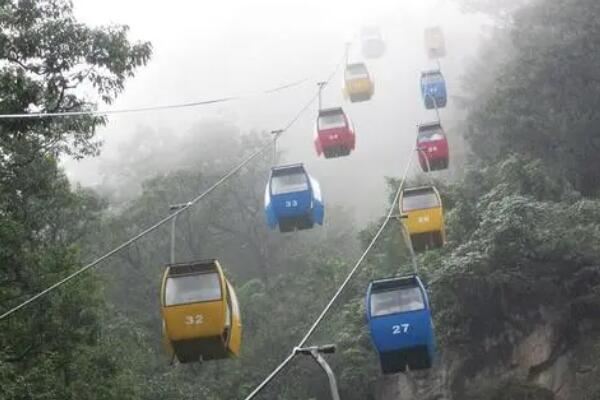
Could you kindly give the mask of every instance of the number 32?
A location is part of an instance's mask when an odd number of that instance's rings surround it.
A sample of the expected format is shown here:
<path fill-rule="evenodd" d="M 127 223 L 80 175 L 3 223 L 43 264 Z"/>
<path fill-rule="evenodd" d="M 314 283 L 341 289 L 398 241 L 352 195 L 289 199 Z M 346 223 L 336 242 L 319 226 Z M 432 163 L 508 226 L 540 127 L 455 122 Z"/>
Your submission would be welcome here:
<path fill-rule="evenodd" d="M 185 324 L 188 325 L 198 325 L 203 323 L 203 315 L 198 314 L 196 315 L 189 315 L 185 316 Z"/>

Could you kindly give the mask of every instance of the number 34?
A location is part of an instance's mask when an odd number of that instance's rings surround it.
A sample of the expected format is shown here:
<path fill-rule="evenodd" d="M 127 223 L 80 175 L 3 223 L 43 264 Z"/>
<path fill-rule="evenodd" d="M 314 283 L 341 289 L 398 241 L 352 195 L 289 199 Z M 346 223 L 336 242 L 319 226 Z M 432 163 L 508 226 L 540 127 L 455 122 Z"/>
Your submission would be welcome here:
<path fill-rule="evenodd" d="M 393 334 L 394 335 L 405 333 L 407 333 L 410 326 L 411 325 L 406 323 L 404 324 L 396 325 L 392 326 Z"/>

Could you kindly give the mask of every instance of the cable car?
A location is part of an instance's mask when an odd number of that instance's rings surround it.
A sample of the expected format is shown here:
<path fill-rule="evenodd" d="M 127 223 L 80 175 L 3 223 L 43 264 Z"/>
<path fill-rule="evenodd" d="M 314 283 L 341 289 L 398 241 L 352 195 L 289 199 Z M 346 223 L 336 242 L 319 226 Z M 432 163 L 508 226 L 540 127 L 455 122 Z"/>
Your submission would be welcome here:
<path fill-rule="evenodd" d="M 355 149 L 355 145 L 356 137 L 353 125 L 349 117 L 344 113 L 343 108 L 339 108 L 320 109 L 316 124 L 314 143 L 317 155 L 323 154 L 325 158 L 334 158 L 349 155 L 351 151 Z"/>
<path fill-rule="evenodd" d="M 213 360 L 236 357 L 240 354 L 242 328 L 239 305 L 234 289 L 226 278 L 218 261 L 214 259 L 168 265 L 163 274 L 161 293 L 161 310 L 163 325 L 163 336 L 168 352 L 182 363 Z"/>
<path fill-rule="evenodd" d="M 426 250 L 430 248 L 437 248 L 443 246 L 445 242 L 445 231 L 442 202 L 438 190 L 433 186 L 423 186 L 403 189 L 399 201 L 400 214 L 404 216 L 403 222 L 410 237 L 414 250 L 417 252 Z"/>
<path fill-rule="evenodd" d="M 434 70 L 432 71 L 428 71 L 422 72 L 420 80 L 421 90 L 426 109 L 444 108 L 447 103 L 447 93 L 445 79 L 440 70 Z"/>
<path fill-rule="evenodd" d="M 265 191 L 265 211 L 268 225 L 272 230 L 279 225 L 280 232 L 309 229 L 316 223 L 322 226 L 324 218 L 324 206 L 319 183 L 306 172 L 303 164 L 292 164 L 272 168 L 270 178 Z"/>
<path fill-rule="evenodd" d="M 442 29 L 438 26 L 430 27 L 425 30 L 425 45 L 427 54 L 430 59 L 437 59 L 442 58 L 446 56 L 446 52 L 445 41 Z"/>
<path fill-rule="evenodd" d="M 367 318 L 372 340 L 378 353 L 383 374 L 391 374 L 406 371 L 407 368 L 411 370 L 419 370 L 431 368 L 435 355 L 436 350 L 434 329 L 429 301 L 425 288 L 419 277 L 414 275 L 372 281 L 369 285 L 366 302 Z"/>
<path fill-rule="evenodd" d="M 417 144 L 420 164 L 424 172 L 447 169 L 449 164 L 449 149 L 446 135 L 439 121 L 431 123 L 418 125 Z"/>
<path fill-rule="evenodd" d="M 345 97 L 350 99 L 351 102 L 358 102 L 370 100 L 374 93 L 374 84 L 364 63 L 355 63 L 346 65 L 344 76 L 344 88 L 343 92 Z"/>
<path fill-rule="evenodd" d="M 380 58 L 385 52 L 385 43 L 382 36 L 381 31 L 376 27 L 370 26 L 372 27 L 364 27 L 361 31 L 361 48 L 363 56 L 367 59 L 373 59 Z"/>

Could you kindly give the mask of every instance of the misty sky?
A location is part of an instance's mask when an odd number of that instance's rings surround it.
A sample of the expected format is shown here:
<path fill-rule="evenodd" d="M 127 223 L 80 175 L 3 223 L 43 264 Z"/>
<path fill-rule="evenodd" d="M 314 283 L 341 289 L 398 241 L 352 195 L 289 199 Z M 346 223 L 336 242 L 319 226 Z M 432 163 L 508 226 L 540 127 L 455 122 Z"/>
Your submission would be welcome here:
<path fill-rule="evenodd" d="M 288 160 L 306 162 L 311 173 L 320 180 L 327 201 L 353 207 L 359 219 L 372 218 L 381 213 L 386 203 L 384 177 L 400 175 L 414 141 L 416 124 L 435 117 L 424 110 L 419 96 L 418 81 L 419 71 L 434 67 L 426 58 L 423 46 L 423 29 L 430 25 L 441 25 L 445 32 L 449 56 L 442 61 L 451 96 L 459 91 L 464 68 L 477 49 L 481 20 L 475 16 L 462 14 L 451 0 L 373 0 L 369 1 L 315 0 L 227 0 L 211 1 L 87 0 L 74 0 L 76 16 L 83 22 L 93 25 L 117 23 L 130 25 L 132 39 L 150 40 L 154 47 L 154 55 L 149 65 L 139 71 L 136 77 L 128 82 L 124 93 L 111 108 L 119 108 L 179 103 L 258 91 L 308 77 L 311 82 L 279 94 L 202 108 L 113 116 L 99 134 L 105 143 L 101 157 L 81 162 L 65 161 L 70 179 L 92 186 L 102 183 L 102 166 L 123 155 L 118 152 L 119 144 L 144 127 L 150 127 L 173 137 L 186 134 L 193 122 L 214 117 L 234 122 L 242 131 L 278 129 L 314 94 L 314 82 L 325 78 L 342 56 L 345 42 L 353 39 L 350 61 L 361 61 L 357 33 L 362 25 L 376 24 L 381 27 L 388 47 L 385 57 L 367 63 L 375 77 L 375 96 L 369 103 L 343 104 L 357 128 L 357 151 L 347 158 L 331 160 L 317 159 L 312 143 L 316 106 L 307 113 L 280 142 Z M 339 73 L 324 93 L 324 107 L 342 104 L 341 77 Z M 450 126 L 455 116 L 451 107 L 442 115 Z"/>

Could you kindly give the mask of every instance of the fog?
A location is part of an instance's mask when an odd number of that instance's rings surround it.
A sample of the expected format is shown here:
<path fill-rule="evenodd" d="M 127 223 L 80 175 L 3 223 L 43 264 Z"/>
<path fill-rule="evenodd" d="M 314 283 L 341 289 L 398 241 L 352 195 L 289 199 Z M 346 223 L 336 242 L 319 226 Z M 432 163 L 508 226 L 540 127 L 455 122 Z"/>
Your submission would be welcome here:
<path fill-rule="evenodd" d="M 258 96 L 224 104 L 184 109 L 111 116 L 108 125 L 100 130 L 99 137 L 105 142 L 100 157 L 83 161 L 63 160 L 70 180 L 98 188 L 104 180 L 103 169 L 123 157 L 134 157 L 135 148 L 123 144 L 144 139 L 144 130 L 151 130 L 162 137 L 163 146 L 184 135 L 199 121 L 219 119 L 235 125 L 243 132 L 278 129 L 284 126 L 315 93 L 317 81 L 325 79 L 342 58 L 345 42 L 351 41 L 350 62 L 362 60 L 357 34 L 361 26 L 375 24 L 381 28 L 387 45 L 386 53 L 381 59 L 367 61 L 375 80 L 375 95 L 370 102 L 352 104 L 343 101 L 341 90 L 341 69 L 323 93 L 323 106 L 343 105 L 353 121 L 357 132 L 357 150 L 348 157 L 328 160 L 317 158 L 313 145 L 313 132 L 317 107 L 316 102 L 280 140 L 279 147 L 284 153 L 286 161 L 306 163 L 310 173 L 320 181 L 326 202 L 340 204 L 352 209 L 360 221 L 380 216 L 386 204 L 385 176 L 400 176 L 414 143 L 416 123 L 435 119 L 435 113 L 424 110 L 419 93 L 418 80 L 420 71 L 436 66 L 426 59 L 423 43 L 423 31 L 426 26 L 441 25 L 445 33 L 448 56 L 441 61 L 450 96 L 449 107 L 441 112 L 450 137 L 461 135 L 452 128 L 460 118 L 460 112 L 453 107 L 452 97 L 459 94 L 463 72 L 476 51 L 483 21 L 479 16 L 462 14 L 457 5 L 449 0 L 400 1 L 282 0 L 222 0 L 217 2 L 116 0 L 74 0 L 75 12 L 80 21 L 93 25 L 117 23 L 130 25 L 132 40 L 151 40 L 155 51 L 151 62 L 126 84 L 126 91 L 107 109 L 114 109 L 180 103 L 256 92 L 301 79 L 309 79 L 305 84 L 274 94 Z M 413 173 L 418 173 L 418 164 L 415 159 Z"/>

